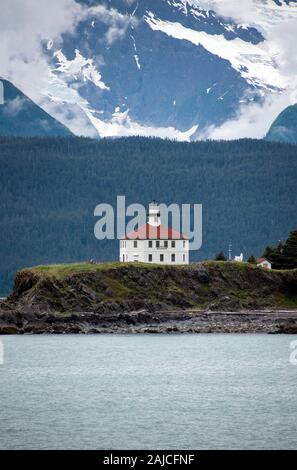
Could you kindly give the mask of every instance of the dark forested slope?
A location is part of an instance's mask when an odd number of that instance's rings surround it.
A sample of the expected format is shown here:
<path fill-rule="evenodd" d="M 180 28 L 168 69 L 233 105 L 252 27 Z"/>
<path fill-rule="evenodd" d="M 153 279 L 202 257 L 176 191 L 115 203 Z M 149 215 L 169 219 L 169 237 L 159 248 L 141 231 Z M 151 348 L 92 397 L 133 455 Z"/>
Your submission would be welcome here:
<path fill-rule="evenodd" d="M 297 144 L 297 104 L 288 107 L 283 110 L 275 120 L 272 124 L 267 134 L 266 139 L 270 141 L 284 142 L 293 144 Z"/>
<path fill-rule="evenodd" d="M 6 80 L 1 79 L 3 90 L 4 103 L 0 105 L 0 135 L 25 137 L 36 136 L 44 137 L 55 136 L 71 136 L 72 134 L 68 128 L 55 119 L 36 104 L 10 82 Z"/>
<path fill-rule="evenodd" d="M 278 240 L 287 238 L 288 232 L 297 226 L 297 193 L 296 189 L 297 173 L 297 146 L 250 140 L 219 142 L 179 143 L 156 139 L 134 138 L 96 141 L 82 138 L 34 138 L 30 139 L 0 138 L 0 186 L 1 190 L 0 221 L 0 290 L 3 295 L 11 288 L 16 269 L 39 264 L 90 260 L 114 260 L 118 258 L 118 241 L 97 241 L 94 236 L 94 208 L 98 203 L 105 202 L 115 204 L 117 195 L 126 195 L 127 203 L 136 202 L 147 204 L 153 199 L 168 203 L 203 203 L 203 242 L 201 250 L 191 253 L 191 261 L 212 257 L 220 250 L 227 252 L 229 241 L 233 243 L 233 254 L 260 255 L 267 244 L 276 244 Z"/>

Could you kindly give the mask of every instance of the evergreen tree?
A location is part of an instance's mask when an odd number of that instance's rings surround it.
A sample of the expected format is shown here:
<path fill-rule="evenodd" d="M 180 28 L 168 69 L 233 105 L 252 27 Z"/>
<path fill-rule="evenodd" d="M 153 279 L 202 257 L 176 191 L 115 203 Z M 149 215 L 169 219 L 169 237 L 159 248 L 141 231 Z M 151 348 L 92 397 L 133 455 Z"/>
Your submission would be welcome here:
<path fill-rule="evenodd" d="M 289 236 L 283 247 L 282 255 L 284 262 L 284 267 L 291 268 L 297 268 L 297 230 L 295 230 L 290 232 Z"/>
<path fill-rule="evenodd" d="M 270 245 L 267 245 L 263 253 L 263 257 L 269 260 L 270 262 L 274 258 L 276 251 L 276 249 Z"/>
<path fill-rule="evenodd" d="M 247 262 L 248 261 L 249 262 L 247 263 L 256 264 L 256 260 L 254 256 L 252 255 L 248 258 Z"/>
<path fill-rule="evenodd" d="M 216 255 L 215 260 L 218 261 L 226 261 L 226 258 L 223 252 L 224 251 L 221 251 Z"/>
<path fill-rule="evenodd" d="M 295 231 L 290 232 L 289 236 L 286 242 L 284 243 L 280 241 L 277 247 L 267 246 L 262 256 L 269 260 L 272 264 L 273 268 L 278 269 L 292 269 L 297 268 L 297 230 L 293 230 Z"/>

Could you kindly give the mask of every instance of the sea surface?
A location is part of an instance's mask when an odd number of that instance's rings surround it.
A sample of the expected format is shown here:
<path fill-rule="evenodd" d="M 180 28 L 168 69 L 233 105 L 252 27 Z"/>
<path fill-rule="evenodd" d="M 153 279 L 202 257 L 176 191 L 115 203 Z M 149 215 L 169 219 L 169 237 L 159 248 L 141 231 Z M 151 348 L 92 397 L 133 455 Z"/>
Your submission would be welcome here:
<path fill-rule="evenodd" d="M 297 449 L 297 366 L 290 362 L 290 343 L 297 339 L 294 335 L 250 335 L 188 334 L 148 335 L 77 335 L 1 336 L 0 340 L 4 347 L 4 364 L 0 366 L 0 449 L 179 449 Z"/>

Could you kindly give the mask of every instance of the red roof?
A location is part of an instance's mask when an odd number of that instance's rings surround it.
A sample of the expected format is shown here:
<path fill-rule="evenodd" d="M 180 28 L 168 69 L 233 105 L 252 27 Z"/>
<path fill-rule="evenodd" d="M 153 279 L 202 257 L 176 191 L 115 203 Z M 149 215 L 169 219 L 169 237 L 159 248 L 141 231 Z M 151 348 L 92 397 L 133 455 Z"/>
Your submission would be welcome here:
<path fill-rule="evenodd" d="M 266 259 L 262 257 L 256 259 L 256 263 L 259 264 L 263 262 L 269 262 L 270 264 L 269 260 Z"/>
<path fill-rule="evenodd" d="M 188 237 L 177 231 L 171 228 L 168 228 L 161 224 L 158 226 L 153 226 L 148 223 L 127 234 L 121 239 L 165 239 L 163 240 L 172 239 L 188 239 Z"/>

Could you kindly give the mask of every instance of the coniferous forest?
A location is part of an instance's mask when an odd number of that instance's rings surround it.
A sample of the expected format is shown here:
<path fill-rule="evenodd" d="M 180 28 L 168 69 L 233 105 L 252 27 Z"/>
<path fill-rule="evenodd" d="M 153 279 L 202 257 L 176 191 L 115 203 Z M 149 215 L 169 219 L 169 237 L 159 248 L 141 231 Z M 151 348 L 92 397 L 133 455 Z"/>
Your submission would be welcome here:
<path fill-rule="evenodd" d="M 98 241 L 94 236 L 94 210 L 96 205 L 103 202 L 115 205 L 117 195 L 125 195 L 128 203 L 137 202 L 146 205 L 153 199 L 166 203 L 203 203 L 203 242 L 201 250 L 190 253 L 190 261 L 212 258 L 221 250 L 227 255 L 229 242 L 232 241 L 233 255 L 243 252 L 246 260 L 250 255 L 261 256 L 267 245 L 277 246 L 297 225 L 297 146 L 248 139 L 221 142 L 215 141 L 182 143 L 156 139 L 137 138 L 105 139 L 98 141 L 82 138 L 14 138 L 0 137 L 0 148 L 1 227 L 0 236 L 0 295 L 6 295 L 11 288 L 16 270 L 38 264 L 80 261 L 92 259 L 101 261 L 118 259 L 118 241 Z"/>

